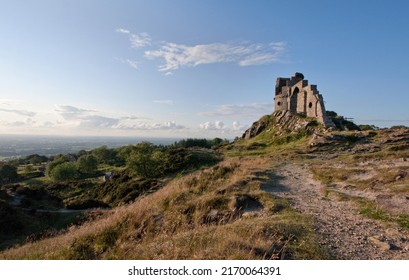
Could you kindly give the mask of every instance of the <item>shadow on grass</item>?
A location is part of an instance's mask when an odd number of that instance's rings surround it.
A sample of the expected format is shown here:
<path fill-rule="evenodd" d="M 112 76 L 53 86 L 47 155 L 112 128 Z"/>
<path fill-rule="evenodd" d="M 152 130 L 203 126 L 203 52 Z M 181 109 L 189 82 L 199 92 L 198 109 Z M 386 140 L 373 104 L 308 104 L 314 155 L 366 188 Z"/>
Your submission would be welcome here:
<path fill-rule="evenodd" d="M 272 171 L 266 171 L 268 172 L 264 172 L 262 177 L 267 177 L 263 179 L 262 178 L 260 189 L 267 192 L 272 193 L 280 193 L 289 192 L 289 188 L 282 184 L 284 177 Z"/>

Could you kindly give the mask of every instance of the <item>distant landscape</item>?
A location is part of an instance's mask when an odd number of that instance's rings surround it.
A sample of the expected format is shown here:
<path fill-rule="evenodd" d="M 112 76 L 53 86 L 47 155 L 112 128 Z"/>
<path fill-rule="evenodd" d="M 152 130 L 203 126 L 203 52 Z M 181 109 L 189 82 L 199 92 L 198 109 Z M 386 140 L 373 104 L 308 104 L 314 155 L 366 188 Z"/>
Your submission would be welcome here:
<path fill-rule="evenodd" d="M 134 144 L 146 141 L 156 144 L 170 144 L 181 139 L 175 138 L 169 138 L 119 137 L 105 137 L 67 136 L 50 136 L 16 135 L 0 135 L 0 160 L 24 157 L 33 154 L 38 154 L 48 156 L 59 154 L 75 153 L 81 150 L 90 150 L 102 146 L 106 146 L 110 148 L 118 147 L 129 144 Z"/>

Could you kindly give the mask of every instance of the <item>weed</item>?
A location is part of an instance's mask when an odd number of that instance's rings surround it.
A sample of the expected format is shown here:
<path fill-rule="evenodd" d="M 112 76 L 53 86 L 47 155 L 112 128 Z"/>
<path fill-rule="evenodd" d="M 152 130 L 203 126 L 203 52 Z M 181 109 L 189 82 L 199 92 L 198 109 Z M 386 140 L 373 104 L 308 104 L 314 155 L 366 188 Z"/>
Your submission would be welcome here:
<path fill-rule="evenodd" d="M 402 228 L 409 229 L 409 215 L 405 214 L 403 214 L 399 215 L 399 216 L 396 221 L 397 221 L 397 222 Z"/>

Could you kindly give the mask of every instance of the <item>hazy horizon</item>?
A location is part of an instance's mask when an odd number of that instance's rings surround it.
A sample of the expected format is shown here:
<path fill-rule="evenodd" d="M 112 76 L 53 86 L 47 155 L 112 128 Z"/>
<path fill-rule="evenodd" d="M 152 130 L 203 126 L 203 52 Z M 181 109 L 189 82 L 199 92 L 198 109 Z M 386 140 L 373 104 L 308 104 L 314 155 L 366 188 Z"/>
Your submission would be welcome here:
<path fill-rule="evenodd" d="M 76 153 L 81 150 L 91 150 L 102 146 L 106 146 L 109 148 L 115 148 L 126 145 L 131 145 L 146 141 L 158 145 L 169 145 L 181 139 L 179 138 L 153 137 L 137 137 L 115 136 L 66 136 L 36 135 L 0 135 L 0 160 L 5 160 L 15 158 L 19 158 L 34 154 L 49 156 L 60 154 Z"/>

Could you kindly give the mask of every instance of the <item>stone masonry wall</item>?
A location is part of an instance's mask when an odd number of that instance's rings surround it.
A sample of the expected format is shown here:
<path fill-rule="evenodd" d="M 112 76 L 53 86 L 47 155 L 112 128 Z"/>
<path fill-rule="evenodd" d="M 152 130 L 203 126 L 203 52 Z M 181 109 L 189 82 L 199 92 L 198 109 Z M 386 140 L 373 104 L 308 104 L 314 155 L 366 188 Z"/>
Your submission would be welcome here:
<path fill-rule="evenodd" d="M 300 73 L 295 73 L 295 75 L 290 78 L 277 78 L 275 92 L 275 99 L 274 97 L 275 104 L 274 111 L 288 111 L 293 114 L 301 114 L 310 117 L 314 117 L 326 127 L 334 127 L 332 120 L 327 116 L 322 95 L 318 91 L 316 85 L 308 85 L 308 81 L 304 80 L 304 76 Z"/>

